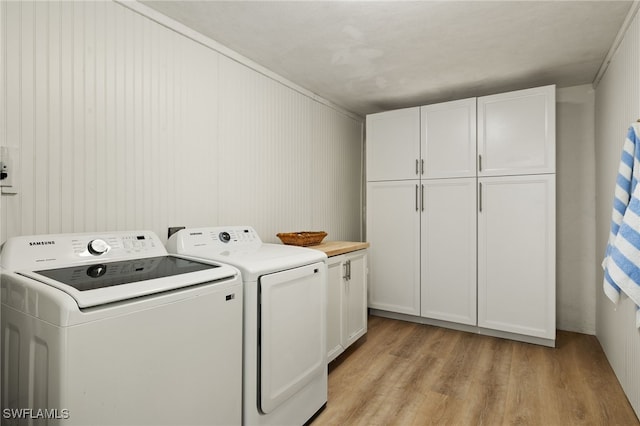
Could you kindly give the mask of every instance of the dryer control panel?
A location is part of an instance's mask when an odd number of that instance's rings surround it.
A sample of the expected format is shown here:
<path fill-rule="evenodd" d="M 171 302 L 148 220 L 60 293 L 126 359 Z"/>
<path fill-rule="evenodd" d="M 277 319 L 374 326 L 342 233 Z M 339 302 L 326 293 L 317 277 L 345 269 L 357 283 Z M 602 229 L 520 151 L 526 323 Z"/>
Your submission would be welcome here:
<path fill-rule="evenodd" d="M 223 243 L 242 244 L 251 244 L 256 242 L 261 242 L 260 238 L 255 230 L 251 227 L 242 227 L 238 228 L 221 228 L 216 237 L 215 232 L 216 231 L 212 231 L 213 235 L 213 240 L 216 241 L 217 236 L 217 240 Z"/>
<path fill-rule="evenodd" d="M 194 251 L 213 250 L 217 251 L 222 250 L 245 249 L 260 247 L 262 245 L 262 241 L 255 229 L 250 226 L 233 226 L 229 227 L 219 227 L 197 228 L 183 229 L 170 236 L 167 246 L 168 252 L 177 253 L 193 253 Z"/>

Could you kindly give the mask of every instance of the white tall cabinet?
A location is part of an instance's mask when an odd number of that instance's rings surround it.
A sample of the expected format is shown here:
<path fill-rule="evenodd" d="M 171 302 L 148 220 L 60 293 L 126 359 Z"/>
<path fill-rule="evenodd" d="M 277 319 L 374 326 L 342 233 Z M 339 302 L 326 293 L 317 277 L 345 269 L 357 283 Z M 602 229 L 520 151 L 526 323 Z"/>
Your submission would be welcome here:
<path fill-rule="evenodd" d="M 420 160 L 420 107 L 416 107 L 367 116 L 367 239 L 376 250 L 370 250 L 369 283 L 369 307 L 411 315 L 420 315 L 420 171 L 422 167 Z"/>
<path fill-rule="evenodd" d="M 555 339 L 555 86 L 547 86 L 501 94 L 374 114 L 367 117 L 367 238 L 371 243 L 369 307 L 375 312 L 400 314 L 419 322 L 436 321 L 444 326 L 457 324 L 481 333 L 501 335 L 551 345 Z"/>
<path fill-rule="evenodd" d="M 520 334 L 551 341 L 555 339 L 555 86 L 536 88 L 478 98 L 478 173 L 479 197 L 478 228 L 478 326 L 484 329 Z"/>
<path fill-rule="evenodd" d="M 421 151 L 425 169 L 422 175 L 421 212 L 421 304 L 420 313 L 422 317 L 475 326 L 477 321 L 476 308 L 476 98 L 472 98 L 421 107 Z"/>

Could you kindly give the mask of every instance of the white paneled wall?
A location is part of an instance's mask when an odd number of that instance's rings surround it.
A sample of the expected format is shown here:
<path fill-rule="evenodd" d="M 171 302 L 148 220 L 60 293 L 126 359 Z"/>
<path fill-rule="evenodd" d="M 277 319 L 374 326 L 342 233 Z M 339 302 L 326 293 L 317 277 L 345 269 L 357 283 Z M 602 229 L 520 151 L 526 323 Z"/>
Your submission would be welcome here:
<path fill-rule="evenodd" d="M 359 126 L 354 126 L 352 121 L 340 120 L 340 114 L 333 109 L 323 108 L 318 104 L 314 104 L 313 115 L 318 122 L 316 126 L 317 131 L 313 136 L 312 166 L 315 198 L 313 204 L 312 221 L 314 229 L 320 229 L 324 223 L 329 223 L 331 228 L 339 235 L 348 235 L 351 231 L 360 227 L 363 219 L 362 211 L 363 199 L 357 188 L 350 185 L 356 182 L 362 186 L 362 171 L 364 167 L 364 152 L 359 142 L 363 137 L 363 128 Z M 329 174 L 323 176 L 324 170 L 332 170 Z M 334 156 L 337 151 L 343 152 L 338 157 Z"/>
<path fill-rule="evenodd" d="M 19 155 L 18 173 L 19 193 L 1 196 L 0 237 L 45 233 L 149 229 L 166 238 L 167 226 L 254 225 L 264 240 L 275 241 L 277 231 L 326 230 L 332 239 L 360 239 L 361 230 L 362 121 L 333 108 L 117 3 L 106 1 L 84 2 L 20 2 L 0 2 L 2 25 L 2 94 L 6 99 L 1 110 L 0 145 L 14 147 Z"/>
<path fill-rule="evenodd" d="M 595 233 L 595 216 L 594 212 L 595 200 L 594 186 L 595 182 L 594 122 L 595 94 L 592 85 L 582 85 L 564 88 L 559 88 L 556 93 L 556 189 L 557 193 L 556 208 L 557 235 L 556 246 L 556 273 L 557 329 L 590 334 L 595 334 L 596 312 L 596 294 L 593 290 L 596 272 L 593 266 L 596 262 Z"/>
<path fill-rule="evenodd" d="M 625 135 L 630 124 L 640 118 L 640 19 L 637 14 L 628 29 L 607 70 L 596 89 L 596 135 L 595 139 L 596 151 L 596 217 L 597 239 L 596 243 L 597 271 L 596 293 L 597 297 L 597 315 L 596 334 L 624 390 L 636 413 L 640 416 L 640 368 L 638 362 L 640 358 L 640 332 L 635 326 L 635 307 L 624 295 L 617 309 L 604 295 L 602 289 L 603 272 L 599 265 L 604 253 L 609 232 L 615 181 Z"/>

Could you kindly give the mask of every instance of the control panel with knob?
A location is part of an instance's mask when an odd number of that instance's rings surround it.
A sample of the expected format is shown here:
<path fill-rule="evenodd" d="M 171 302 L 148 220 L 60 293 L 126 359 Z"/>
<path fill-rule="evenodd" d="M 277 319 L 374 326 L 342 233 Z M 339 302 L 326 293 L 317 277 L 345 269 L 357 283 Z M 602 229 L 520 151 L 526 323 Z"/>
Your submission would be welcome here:
<path fill-rule="evenodd" d="M 146 258 L 166 256 L 167 252 L 161 241 L 154 232 L 144 231 L 118 231 L 98 233 L 54 234 L 24 236 L 11 238 L 4 243 L 10 246 L 7 256 L 6 245 L 0 258 L 0 265 L 9 264 L 17 270 L 30 270 L 34 271 L 62 267 L 80 261 L 89 263 L 98 261 L 104 264 L 108 262 L 135 257 Z M 93 275 L 99 275 L 105 272 L 105 268 L 101 266 L 89 272 Z"/>
<path fill-rule="evenodd" d="M 171 235 L 167 243 L 167 248 L 170 252 L 177 253 L 183 251 L 192 253 L 196 251 L 204 253 L 208 251 L 218 251 L 228 253 L 235 251 L 244 251 L 253 249 L 261 246 L 262 242 L 257 232 L 250 226 L 232 226 L 228 227 L 210 227 L 182 229 Z"/>
<path fill-rule="evenodd" d="M 94 239 L 89 242 L 87 247 L 89 252 L 90 253 L 95 256 L 98 256 L 103 254 L 107 252 L 110 248 L 110 247 L 104 240 L 100 239 Z"/>

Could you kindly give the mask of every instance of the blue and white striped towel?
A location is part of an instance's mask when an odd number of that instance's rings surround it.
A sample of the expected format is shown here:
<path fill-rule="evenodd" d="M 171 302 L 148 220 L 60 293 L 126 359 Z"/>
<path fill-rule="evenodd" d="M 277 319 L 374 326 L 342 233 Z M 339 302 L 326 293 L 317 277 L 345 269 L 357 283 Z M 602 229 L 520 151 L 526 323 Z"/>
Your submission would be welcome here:
<path fill-rule="evenodd" d="M 633 300 L 636 305 L 640 306 L 640 188 L 637 184 L 640 179 L 640 122 L 630 126 L 624 145 L 617 178 L 609 239 L 605 257 L 602 265 L 604 269 L 604 292 L 614 303 L 618 303 L 621 290 Z M 636 314 L 636 325 L 640 328 L 640 307 Z"/>

